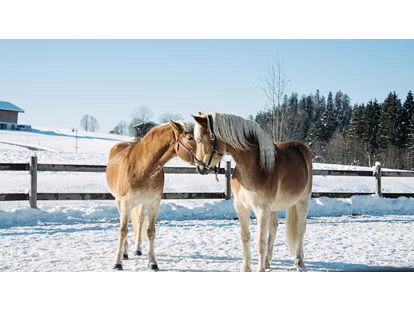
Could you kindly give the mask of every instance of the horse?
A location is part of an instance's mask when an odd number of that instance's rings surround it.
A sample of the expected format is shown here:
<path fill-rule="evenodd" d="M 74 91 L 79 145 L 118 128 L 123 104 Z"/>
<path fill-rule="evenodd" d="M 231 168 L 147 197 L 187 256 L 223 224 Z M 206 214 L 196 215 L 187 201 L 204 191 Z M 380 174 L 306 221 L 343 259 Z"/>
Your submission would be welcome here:
<path fill-rule="evenodd" d="M 132 142 L 121 142 L 112 147 L 110 151 L 106 171 L 106 178 L 108 187 L 115 200 L 117 208 L 120 214 L 120 223 L 118 245 L 113 269 L 123 270 L 122 258 L 128 259 L 128 243 L 127 239 L 129 219 L 132 215 L 132 220 L 135 243 L 135 255 L 142 255 L 141 243 L 146 234 L 149 241 L 148 259 L 149 261 L 148 268 L 155 271 L 159 270 L 154 251 L 154 242 L 156 234 L 155 223 L 158 213 L 163 192 L 164 180 L 163 166 L 171 159 L 176 156 L 189 163 L 194 165 L 194 151 L 196 146 L 193 134 L 193 124 L 187 121 L 179 121 L 175 122 L 170 120 L 171 122 L 153 127 L 140 141 Z M 148 227 L 144 226 L 145 212 L 147 213 Z"/>
<path fill-rule="evenodd" d="M 250 235 L 249 226 L 251 209 L 257 218 L 258 234 L 256 245 L 258 253 L 258 271 L 264 271 L 271 267 L 274 243 L 278 226 L 277 211 L 286 210 L 286 227 L 288 244 L 291 255 L 295 255 L 294 266 L 299 267 L 304 267 L 304 259 L 303 241 L 306 228 L 306 221 L 308 210 L 308 205 L 312 192 L 312 158 L 309 149 L 303 144 L 297 141 L 275 142 L 267 135 L 257 123 L 233 114 L 223 113 L 216 113 L 208 114 L 199 113 L 199 116 L 192 116 L 195 121 L 194 136 L 197 144 L 195 161 L 197 172 L 203 175 L 216 171 L 222 156 L 227 153 L 232 156 L 236 164 L 231 180 L 231 187 L 235 210 L 238 216 L 241 228 L 241 238 L 243 246 L 243 260 L 241 271 L 251 271 Z"/>

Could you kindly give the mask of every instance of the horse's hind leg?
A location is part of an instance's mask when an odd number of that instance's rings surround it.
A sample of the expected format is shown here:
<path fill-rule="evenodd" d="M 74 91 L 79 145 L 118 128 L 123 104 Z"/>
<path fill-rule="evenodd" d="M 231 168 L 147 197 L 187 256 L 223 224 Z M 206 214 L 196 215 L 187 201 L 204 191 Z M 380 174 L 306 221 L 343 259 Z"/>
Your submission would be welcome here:
<path fill-rule="evenodd" d="M 265 266 L 266 256 L 268 251 L 267 247 L 267 243 L 269 228 L 269 224 L 270 210 L 267 208 L 255 208 L 254 210 L 257 218 L 258 224 L 257 242 L 256 246 L 258 253 L 258 261 L 259 265 L 257 271 L 260 272 L 265 272 Z"/>
<path fill-rule="evenodd" d="M 287 212 L 286 225 L 289 248 L 292 254 L 296 256 L 294 263 L 295 267 L 304 267 L 304 260 L 303 262 L 304 254 L 303 245 L 305 230 L 306 232 L 306 220 L 308 209 L 308 201 L 301 201 L 289 208 L 288 208 Z"/>
<path fill-rule="evenodd" d="M 122 265 L 123 249 L 124 251 L 125 240 L 127 239 L 128 229 L 128 224 L 130 216 L 130 211 L 125 201 L 121 200 L 119 208 L 120 208 L 120 227 L 119 232 L 118 247 L 116 255 L 114 269 L 122 270 L 123 269 Z"/>
<path fill-rule="evenodd" d="M 148 224 L 147 233 L 149 245 L 148 256 L 149 263 L 148 268 L 152 270 L 157 271 L 159 270 L 157 263 L 155 259 L 154 242 L 155 242 L 156 230 L 155 226 L 156 218 L 158 214 L 160 203 L 160 201 L 159 201 L 148 208 Z"/>
<path fill-rule="evenodd" d="M 278 221 L 276 212 L 272 212 L 270 213 L 269 226 L 268 247 L 268 249 L 265 264 L 265 268 L 268 269 L 271 267 L 271 264 L 273 256 L 274 243 L 278 226 Z"/>
<path fill-rule="evenodd" d="M 147 237 L 146 236 L 146 227 L 144 222 L 145 218 L 145 211 L 142 205 L 140 205 L 133 209 L 131 213 L 132 221 L 134 232 L 135 247 L 134 254 L 138 256 L 142 256 L 142 251 L 141 247 L 143 238 Z"/>

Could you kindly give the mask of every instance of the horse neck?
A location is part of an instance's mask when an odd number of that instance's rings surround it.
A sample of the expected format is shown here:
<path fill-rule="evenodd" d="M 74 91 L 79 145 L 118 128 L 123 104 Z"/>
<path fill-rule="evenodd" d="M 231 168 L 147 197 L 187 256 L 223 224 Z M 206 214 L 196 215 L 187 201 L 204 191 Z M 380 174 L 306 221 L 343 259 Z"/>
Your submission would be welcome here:
<path fill-rule="evenodd" d="M 175 141 L 173 132 L 169 125 L 165 125 L 167 126 L 159 128 L 154 131 L 150 131 L 139 143 L 139 147 L 136 149 L 137 151 L 134 155 L 137 162 L 145 164 L 146 165 L 140 165 L 141 168 L 146 168 L 150 171 L 158 167 L 162 167 L 170 160 L 177 155 L 174 150 Z"/>
<path fill-rule="evenodd" d="M 238 171 L 243 174 L 245 173 L 252 174 L 261 170 L 260 164 L 260 160 L 259 147 L 255 146 L 247 150 L 240 150 L 236 149 L 229 144 L 226 144 L 226 148 L 227 152 L 231 155 L 235 162 L 238 168 Z"/>

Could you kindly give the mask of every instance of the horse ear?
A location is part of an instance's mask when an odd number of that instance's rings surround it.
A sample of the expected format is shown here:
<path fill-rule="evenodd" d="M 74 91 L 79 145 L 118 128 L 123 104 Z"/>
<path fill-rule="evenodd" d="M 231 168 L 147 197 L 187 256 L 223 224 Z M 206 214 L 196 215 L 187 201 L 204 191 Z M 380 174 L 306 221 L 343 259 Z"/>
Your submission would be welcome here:
<path fill-rule="evenodd" d="M 170 124 L 173 128 L 174 129 L 178 132 L 181 133 L 183 132 L 182 128 L 180 124 L 171 120 L 169 122 Z"/>
<path fill-rule="evenodd" d="M 206 115 L 204 113 L 200 112 L 198 112 L 199 116 L 201 116 Z"/>
<path fill-rule="evenodd" d="M 207 130 L 207 119 L 199 116 L 193 116 L 192 114 L 192 116 L 196 123 L 200 125 L 200 126 L 203 130 Z"/>

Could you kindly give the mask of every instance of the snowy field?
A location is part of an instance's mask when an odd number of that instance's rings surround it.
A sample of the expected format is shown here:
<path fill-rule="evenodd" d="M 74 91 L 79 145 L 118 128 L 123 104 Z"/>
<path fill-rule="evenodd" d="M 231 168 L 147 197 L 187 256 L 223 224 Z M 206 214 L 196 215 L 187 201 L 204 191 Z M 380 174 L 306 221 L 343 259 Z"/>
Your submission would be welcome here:
<path fill-rule="evenodd" d="M 310 201 L 309 216 L 305 238 L 305 268 L 299 270 L 293 267 L 293 257 L 289 255 L 285 239 L 285 212 L 279 213 L 280 223 L 276 239 L 275 252 L 270 272 L 414 271 L 414 199 L 405 198 L 387 199 L 370 196 L 355 196 L 349 199 L 317 198 Z M 111 269 L 116 249 L 119 224 L 118 214 L 113 201 L 39 201 L 37 210 L 30 208 L 28 202 L 0 202 L 0 272 L 22 271 L 57 272 L 116 272 Z M 162 202 L 158 217 L 155 249 L 160 272 L 239 272 L 242 259 L 242 248 L 237 217 L 232 206 L 232 200 L 176 200 Z M 38 129 L 32 132 L 0 131 L 0 163 L 26 163 L 32 153 L 36 152 L 39 163 L 94 164 L 106 164 L 109 149 L 116 143 L 131 138 L 111 135 L 78 132 L 77 144 L 75 134 L 69 130 Z M 38 192 L 108 192 L 104 173 L 38 172 Z M 220 182 L 216 182 L 214 176 L 189 175 L 167 175 L 165 192 L 214 192 L 223 190 L 223 176 L 219 176 Z M 350 177 L 314 176 L 314 191 L 349 191 L 366 192 L 373 191 L 374 177 Z M 0 174 L 0 193 L 27 192 L 29 179 L 28 172 L 2 172 Z M 414 192 L 414 178 L 383 178 L 383 192 Z M 130 252 L 130 259 L 124 262 L 124 273 L 129 271 L 147 272 L 147 256 L 135 257 Z M 251 219 L 253 270 L 257 264 L 257 253 L 255 249 L 256 221 Z M 352 168 L 340 166 L 315 163 L 314 168 Z M 166 164 L 170 166 L 187 166 L 177 158 Z M 356 170 L 371 170 L 371 168 L 351 167 Z M 144 241 L 143 250 L 145 255 L 148 244 Z M 128 240 L 133 243 L 131 233 Z M 75 144 L 79 147 L 75 154 Z"/>

